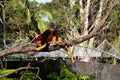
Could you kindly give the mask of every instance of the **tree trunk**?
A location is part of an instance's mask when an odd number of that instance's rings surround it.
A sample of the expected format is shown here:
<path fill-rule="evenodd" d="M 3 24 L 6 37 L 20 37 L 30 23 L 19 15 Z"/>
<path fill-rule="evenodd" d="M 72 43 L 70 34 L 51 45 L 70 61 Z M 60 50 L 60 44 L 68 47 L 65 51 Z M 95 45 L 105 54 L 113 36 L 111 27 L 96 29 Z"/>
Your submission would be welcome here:
<path fill-rule="evenodd" d="M 79 38 L 80 36 L 79 32 L 78 31 L 75 26 L 75 24 L 72 18 L 71 21 L 68 17 L 67 19 L 67 23 L 68 25 L 67 26 L 69 27 L 69 31 L 67 32 L 65 32 L 68 39 L 69 40 L 73 39 L 74 38 Z M 70 6 L 71 10 L 75 4 L 76 0 L 70 0 L 69 2 Z M 74 17 L 74 14 L 70 15 Z"/>
<path fill-rule="evenodd" d="M 4 50 L 6 47 L 6 32 L 5 19 L 5 6 L 6 0 L 5 0 L 3 4 L 0 3 L 0 5 L 2 8 L 2 20 L 1 20 L 3 27 L 3 40 Z"/>
<path fill-rule="evenodd" d="M 89 21 L 88 19 L 89 17 L 90 4 L 91 0 L 87 0 L 86 2 L 86 6 L 84 3 L 83 5 L 83 1 L 81 0 L 79 1 L 80 7 L 80 13 L 81 19 L 83 26 L 83 30 L 82 35 L 85 36 L 83 35 L 88 35 Z M 82 61 L 86 61 L 86 62 L 90 60 L 87 50 L 87 48 L 84 48 L 83 58 Z M 80 45 L 87 47 L 88 45 L 88 41 L 86 41 L 81 44 Z M 85 7 L 83 6 L 84 5 L 85 5 Z"/>
<path fill-rule="evenodd" d="M 104 0 L 101 0 L 100 3 L 99 9 L 97 13 L 97 15 L 94 22 L 90 28 L 91 29 L 97 25 L 100 21 L 102 16 L 103 6 Z M 89 42 L 89 46 L 90 48 L 94 48 L 94 43 L 95 37 L 94 37 L 90 39 Z M 90 30 L 89 29 L 89 31 L 90 31 Z"/>

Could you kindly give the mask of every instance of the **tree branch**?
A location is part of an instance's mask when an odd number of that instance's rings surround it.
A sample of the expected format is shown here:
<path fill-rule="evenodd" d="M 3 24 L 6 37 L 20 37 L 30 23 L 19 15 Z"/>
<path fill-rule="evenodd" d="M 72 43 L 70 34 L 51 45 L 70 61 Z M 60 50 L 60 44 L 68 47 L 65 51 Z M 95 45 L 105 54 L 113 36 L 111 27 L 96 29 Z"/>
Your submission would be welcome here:
<path fill-rule="evenodd" d="M 71 45 L 80 43 L 91 38 L 95 36 L 100 29 L 102 29 L 104 24 L 113 11 L 116 6 L 117 6 L 118 2 L 118 0 L 115 0 L 111 1 L 111 3 L 107 11 L 106 10 L 106 15 L 103 15 L 105 16 L 101 19 L 100 24 L 99 22 L 91 32 L 90 34 L 84 36 L 79 38 L 80 39 L 74 39 L 66 42 L 67 45 Z"/>
<path fill-rule="evenodd" d="M 49 51 L 57 50 L 61 48 L 61 47 L 65 45 L 69 46 L 80 43 L 89 39 L 95 36 L 96 36 L 97 32 L 101 29 L 102 29 L 102 28 L 104 24 L 107 20 L 108 18 L 111 14 L 118 3 L 118 0 L 112 0 L 110 5 L 107 11 L 106 12 L 106 13 L 102 19 L 101 20 L 99 24 L 95 26 L 95 27 L 91 32 L 90 34 L 84 36 L 77 39 L 73 39 L 65 42 L 65 44 L 57 43 L 56 45 L 50 46 L 49 47 Z M 32 51 L 36 51 L 36 49 L 35 45 L 26 45 L 24 46 L 18 46 L 13 48 L 2 50 L 0 52 L 0 57 L 1 57 L 15 53 L 17 53 L 24 52 L 22 53 Z"/>

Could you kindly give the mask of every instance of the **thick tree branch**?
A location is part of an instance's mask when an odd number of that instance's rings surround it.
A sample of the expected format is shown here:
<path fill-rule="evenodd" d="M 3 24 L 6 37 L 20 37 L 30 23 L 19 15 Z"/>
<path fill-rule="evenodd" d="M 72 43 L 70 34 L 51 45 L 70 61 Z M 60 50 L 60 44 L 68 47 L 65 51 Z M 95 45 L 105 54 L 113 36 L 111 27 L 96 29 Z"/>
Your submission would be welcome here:
<path fill-rule="evenodd" d="M 35 50 L 35 46 L 33 45 L 24 45 L 26 46 L 20 45 L 22 46 L 18 46 L 13 48 L 2 50 L 0 52 L 0 57 L 1 57 L 15 53 L 20 53 L 24 52 L 33 51 Z"/>
<path fill-rule="evenodd" d="M 118 3 L 118 0 L 112 0 L 110 5 L 107 11 L 106 10 L 106 15 L 104 15 L 104 16 L 98 25 L 96 25 L 96 26 L 92 31 L 90 34 L 84 36 L 77 39 L 73 39 L 65 42 L 65 44 L 57 43 L 55 46 L 49 46 L 49 51 L 51 51 L 56 50 L 62 48 L 60 47 L 66 45 L 64 44 L 68 45 L 69 46 L 80 43 L 89 39 L 95 36 L 96 36 L 97 32 L 101 29 L 102 29 L 103 26 L 106 21 L 111 14 Z M 32 51 L 36 51 L 36 47 L 33 45 L 26 45 L 24 46 L 18 46 L 13 48 L 2 50 L 0 52 L 0 57 L 1 57 L 15 53 L 26 52 Z"/>
<path fill-rule="evenodd" d="M 66 42 L 67 45 L 71 45 L 80 43 L 91 38 L 95 36 L 100 29 L 103 29 L 101 28 L 105 26 L 103 26 L 106 21 L 111 14 L 118 3 L 118 0 L 112 0 L 110 5 L 107 11 L 106 10 L 106 15 L 104 15 L 104 16 L 101 20 L 99 24 L 97 24 L 90 34 L 84 36 L 79 38 L 80 39 L 74 39 Z"/>

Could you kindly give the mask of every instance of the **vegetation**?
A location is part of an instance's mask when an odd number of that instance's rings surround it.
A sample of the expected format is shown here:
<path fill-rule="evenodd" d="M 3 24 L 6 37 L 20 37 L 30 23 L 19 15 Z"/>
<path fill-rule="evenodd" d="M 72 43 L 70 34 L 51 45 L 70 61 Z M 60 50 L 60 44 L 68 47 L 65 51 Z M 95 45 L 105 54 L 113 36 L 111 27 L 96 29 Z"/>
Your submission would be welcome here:
<path fill-rule="evenodd" d="M 21 41 L 23 45 L 24 44 L 27 44 L 33 40 L 37 35 L 43 32 L 47 29 L 50 28 L 55 28 L 58 33 L 64 40 L 68 40 L 78 38 L 85 35 L 89 34 L 93 29 L 100 21 L 108 8 L 110 1 L 108 0 L 83 0 L 85 1 L 79 0 L 73 0 L 73 2 L 70 2 L 70 0 L 51 0 L 53 1 L 45 4 L 41 3 L 39 3 L 35 0 L 30 1 L 28 0 L 1 0 L 0 3 L 0 48 L 8 48 L 7 44 L 15 43 L 10 47 L 21 45 Z M 119 4 L 115 9 L 111 16 L 109 17 L 104 25 L 104 28 L 99 31 L 97 35 L 93 38 L 85 42 L 83 45 L 87 45 L 87 46 L 92 48 L 97 46 L 105 39 L 107 39 L 120 53 L 120 14 L 120 2 Z M 78 78 L 76 75 L 71 72 L 65 67 L 61 67 L 59 74 L 54 72 L 49 74 L 47 77 L 50 80 L 77 80 Z M 23 80 L 33 80 L 37 79 L 35 74 L 32 72 L 27 72 L 29 73 L 24 76 Z M 6 74 L 12 71 L 14 71 L 14 69 L 8 70 L 10 69 L 2 69 L 4 70 L 0 70 L 0 75 Z M 87 79 L 89 80 L 89 76 L 83 76 L 80 76 L 82 80 L 86 80 Z M 10 78 L 4 77 L 6 78 L 0 79 L 3 80 L 18 80 L 15 78 Z M 21 77 L 25 73 L 21 72 L 20 72 Z"/>
<path fill-rule="evenodd" d="M 65 67 L 61 67 L 60 72 L 61 73 L 55 73 L 55 72 L 48 74 L 47 78 L 49 79 L 47 80 L 77 80 L 77 77 L 64 66 Z"/>
<path fill-rule="evenodd" d="M 28 36 L 31 40 L 32 39 L 40 33 L 44 31 L 49 28 L 56 28 L 57 32 L 58 30 L 59 35 L 63 35 L 61 36 L 66 39 L 78 38 L 78 36 L 88 34 L 88 33 L 85 33 L 84 28 L 85 25 L 88 25 L 88 31 L 86 32 L 90 32 L 96 23 L 93 22 L 98 21 L 97 17 L 95 17 L 99 14 L 96 12 L 100 10 L 99 7 L 100 3 L 101 5 L 100 1 L 98 1 L 100 0 L 89 3 L 91 4 L 89 7 L 89 16 L 85 19 L 89 18 L 88 20 L 88 24 L 85 24 L 84 20 L 83 22 L 81 14 L 82 15 L 80 6 L 81 6 L 77 0 L 73 6 L 68 5 L 69 1 L 70 0 L 63 1 L 57 0 L 59 1 L 54 0 L 51 2 L 44 4 L 40 4 L 34 0 L 30 2 L 29 0 L 18 0 L 16 3 L 16 0 L 4 1 L 5 0 L 1 1 L 1 5 L 0 7 L 4 6 L 4 8 L 2 9 L 0 9 L 1 13 L 0 18 L 1 22 L 0 35 L 1 39 L 0 40 L 0 46 L 2 47 L 4 46 L 3 41 L 3 35 L 5 38 L 6 45 L 7 44 L 13 42 L 17 39 L 24 39 Z M 93 44 L 91 45 L 98 45 L 98 41 L 102 41 L 107 38 L 109 42 L 110 41 L 113 41 L 120 35 L 119 30 L 120 30 L 119 25 L 119 4 L 118 6 L 106 23 L 105 28 L 101 30 L 100 35 L 97 35 L 101 37 L 95 39 Z M 99 17 L 103 17 L 101 16 L 104 15 L 105 9 L 102 8 L 105 7 L 107 8 L 107 3 L 109 3 L 108 0 L 107 0 L 101 4 L 103 5 L 104 6 L 100 8 L 102 10 L 99 15 Z M 4 33 L 3 30 L 3 17 L 5 14 L 5 22 L 4 24 L 6 28 Z M 5 12 L 3 15 L 2 12 L 5 11 Z M 98 19 L 100 20 L 102 18 L 100 18 Z M 83 17 L 86 16 L 85 14 Z M 85 4 L 84 6 L 86 6 Z M 84 7 L 83 9 L 85 9 Z M 4 34 L 5 33 L 5 37 Z M 102 2 L 102 0 L 101 1 Z"/>
<path fill-rule="evenodd" d="M 19 71 L 21 72 L 16 72 L 16 74 L 20 74 L 21 76 L 22 77 L 19 79 L 25 80 L 36 80 L 37 78 L 36 79 L 36 74 L 30 71 L 25 72 L 23 71 Z M 7 74 L 8 74 L 15 71 L 15 69 L 3 69 L 1 70 L 0 71 L 0 76 Z M 14 78 L 5 78 L 7 77 L 0 79 L 3 80 L 17 80 L 20 78 L 17 78 L 17 76 Z M 23 75 L 24 75 L 24 76 L 23 77 Z"/>
<path fill-rule="evenodd" d="M 66 66 L 61 66 L 60 69 L 60 71 L 56 73 L 54 72 L 49 73 L 46 77 L 47 79 L 48 80 L 78 80 L 76 79 L 85 80 L 90 80 L 90 76 L 89 75 L 87 76 L 80 74 L 82 75 L 76 75 L 69 70 Z M 36 73 L 34 73 L 29 70 L 30 71 L 24 72 L 25 71 L 16 72 L 16 74 L 20 74 L 21 78 L 20 79 L 25 80 L 36 80 L 37 78 L 36 77 Z M 2 69 L 4 70 L 0 70 L 0 75 L 5 75 L 7 73 L 11 73 L 11 72 L 15 70 L 13 69 Z M 14 77 L 16 78 L 3 78 L 0 80 L 17 80 L 20 78 Z"/>

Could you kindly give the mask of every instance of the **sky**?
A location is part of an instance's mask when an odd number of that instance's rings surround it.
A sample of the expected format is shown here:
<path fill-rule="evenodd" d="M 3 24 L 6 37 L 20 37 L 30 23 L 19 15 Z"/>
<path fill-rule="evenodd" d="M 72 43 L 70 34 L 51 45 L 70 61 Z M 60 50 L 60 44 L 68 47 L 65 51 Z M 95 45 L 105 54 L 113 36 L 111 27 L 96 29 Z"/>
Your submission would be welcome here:
<path fill-rule="evenodd" d="M 37 2 L 42 3 L 51 2 L 53 0 L 36 0 Z"/>

